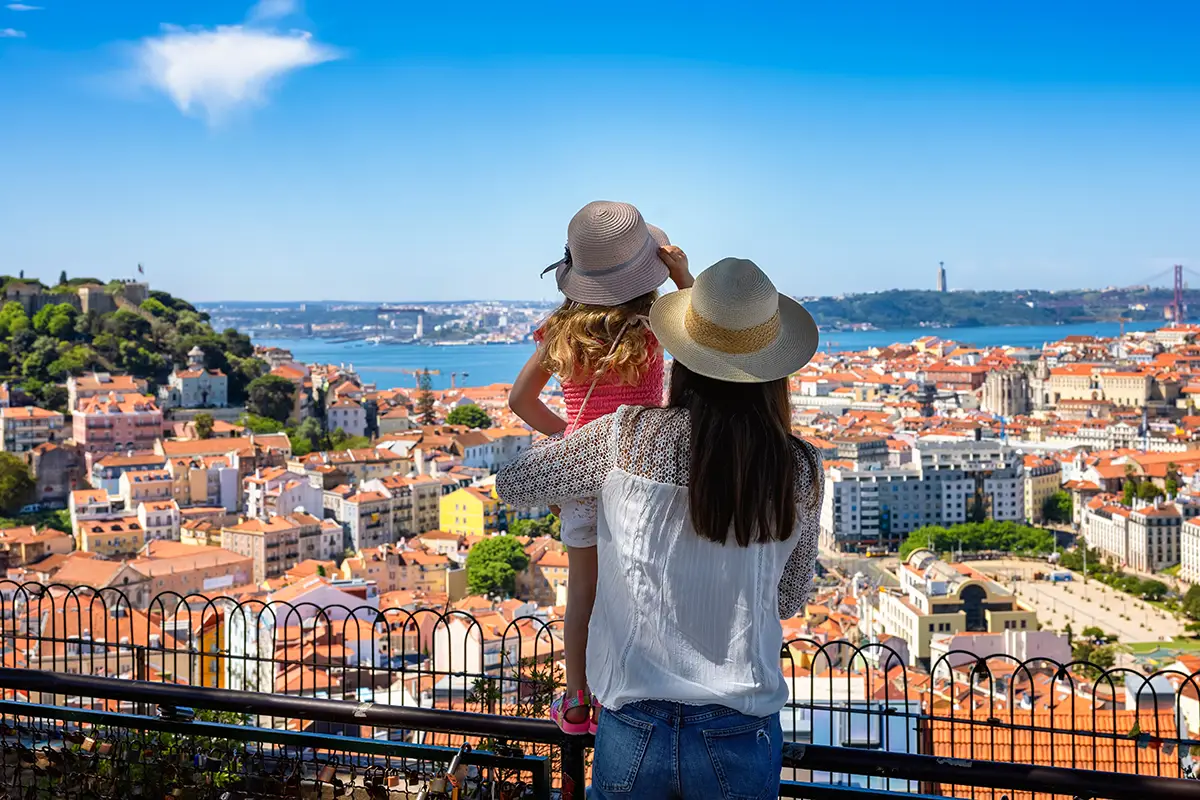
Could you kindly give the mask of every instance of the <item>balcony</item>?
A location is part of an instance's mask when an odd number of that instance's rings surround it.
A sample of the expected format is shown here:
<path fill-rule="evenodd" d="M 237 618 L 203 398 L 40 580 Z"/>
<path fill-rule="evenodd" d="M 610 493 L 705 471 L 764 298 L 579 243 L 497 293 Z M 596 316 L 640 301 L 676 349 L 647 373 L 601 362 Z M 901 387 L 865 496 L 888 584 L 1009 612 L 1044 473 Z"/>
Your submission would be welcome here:
<path fill-rule="evenodd" d="M 398 798 L 435 778 L 465 743 L 472 748 L 462 762 L 472 765 L 461 797 L 490 796 L 488 780 L 524 780 L 530 797 L 583 798 L 588 740 L 564 736 L 543 717 L 560 684 L 561 622 L 537 622 L 526 634 L 514 625 L 499 644 L 474 638 L 478 625 L 468 614 L 425 610 L 323 609 L 277 602 L 269 613 L 259 604 L 221 601 L 227 651 L 214 653 L 215 636 L 196 623 L 213 612 L 213 601 L 167 595 L 132 604 L 145 614 L 119 613 L 129 602 L 116 592 L 67 591 L 28 584 L 8 587 L 0 623 L 0 648 L 19 668 L 0 670 L 0 787 L 22 789 L 16 796 L 61 797 L 61 787 L 124 779 L 133 783 L 97 787 L 99 797 L 165 797 L 163 779 L 194 788 L 197 798 L 276 796 Z M 1150 698 L 1159 710 L 1130 711 L 1097 698 L 1106 691 L 1139 686 L 1138 674 L 1125 669 L 1088 677 L 1054 663 L 986 659 L 938 662 L 919 682 L 887 677 L 902 659 L 885 646 L 794 640 L 780 649 L 792 699 L 780 715 L 786 739 L 781 797 L 852 800 L 951 797 L 1023 800 L 1086 798 L 1200 800 L 1200 782 L 1182 780 L 1185 756 L 1200 743 L 1178 728 L 1171 698 Z M 1049 712 L 1022 712 L 1021 697 L 1036 687 L 1051 697 Z M 88 623 L 91 647 L 69 649 L 61 633 Z M 358 648 L 313 649 L 309 643 L 329 640 L 357 642 Z M 1053 698 L 1086 680 L 1067 700 Z M 102 609 L 114 609 L 105 630 Z"/>

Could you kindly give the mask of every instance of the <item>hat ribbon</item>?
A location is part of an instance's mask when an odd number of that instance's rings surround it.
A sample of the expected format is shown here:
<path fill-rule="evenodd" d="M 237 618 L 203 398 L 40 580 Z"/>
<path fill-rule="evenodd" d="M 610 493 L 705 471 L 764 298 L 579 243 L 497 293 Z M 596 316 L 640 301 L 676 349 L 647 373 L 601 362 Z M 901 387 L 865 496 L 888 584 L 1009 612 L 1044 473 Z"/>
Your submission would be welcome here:
<path fill-rule="evenodd" d="M 539 277 L 543 277 L 548 273 L 557 270 L 557 268 L 565 264 L 569 269 L 572 265 L 572 258 L 569 245 L 564 247 L 564 257 L 558 261 L 554 263 L 542 270 Z"/>
<path fill-rule="evenodd" d="M 657 242 L 647 229 L 646 240 L 631 258 L 614 265 L 597 269 L 585 269 L 581 271 L 592 277 L 598 277 L 614 273 L 627 268 L 644 260 L 648 252 L 655 250 L 658 246 Z M 544 269 L 541 274 L 543 276 L 549 272 L 565 264 L 569 270 L 574 267 L 569 245 L 565 247 L 565 257 Z"/>
<path fill-rule="evenodd" d="M 720 326 L 706 319 L 696 312 L 693 306 L 689 303 L 684 320 L 684 326 L 687 332 L 696 343 L 708 348 L 729 354 L 748 354 L 762 350 L 772 343 L 778 335 L 780 328 L 780 316 L 778 310 L 769 318 L 761 324 L 745 329 L 731 329 Z"/>

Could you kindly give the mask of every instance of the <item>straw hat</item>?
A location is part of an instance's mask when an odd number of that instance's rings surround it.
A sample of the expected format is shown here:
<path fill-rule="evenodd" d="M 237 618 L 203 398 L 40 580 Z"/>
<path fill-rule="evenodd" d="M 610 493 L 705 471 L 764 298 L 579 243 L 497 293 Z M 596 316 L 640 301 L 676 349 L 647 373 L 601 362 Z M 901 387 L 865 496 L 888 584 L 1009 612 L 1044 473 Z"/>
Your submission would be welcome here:
<path fill-rule="evenodd" d="M 768 277 L 750 260 L 727 258 L 706 269 L 696 277 L 693 288 L 664 295 L 655 302 L 650 311 L 651 326 L 655 335 L 673 357 L 693 372 L 715 379 L 740 383 L 762 383 L 786 377 L 807 364 L 817 349 L 819 337 L 817 326 L 809 313 L 793 299 L 780 295 Z"/>
<path fill-rule="evenodd" d="M 611 306 L 625 303 L 658 288 L 668 277 L 668 269 L 659 256 L 659 248 L 671 242 L 662 230 L 646 224 L 637 208 L 627 203 L 596 201 L 585 205 L 569 222 L 567 252 L 562 260 L 544 270 L 543 275 L 553 269 L 559 289 L 569 299 L 582 304 Z"/>

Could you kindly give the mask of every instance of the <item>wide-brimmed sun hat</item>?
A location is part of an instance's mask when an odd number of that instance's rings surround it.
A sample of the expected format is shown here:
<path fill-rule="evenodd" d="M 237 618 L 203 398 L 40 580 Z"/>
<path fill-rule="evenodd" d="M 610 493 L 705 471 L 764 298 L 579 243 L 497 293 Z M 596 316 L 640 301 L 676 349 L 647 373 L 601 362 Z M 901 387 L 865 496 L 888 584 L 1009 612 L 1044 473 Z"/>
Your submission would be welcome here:
<path fill-rule="evenodd" d="M 623 304 L 656 289 L 666 281 L 670 272 L 659 256 L 659 248 L 671 243 L 666 234 L 660 229 L 646 223 L 637 208 L 627 203 L 596 201 L 588 204 L 575 214 L 568 226 L 567 246 L 564 258 L 544 270 L 542 274 L 554 270 L 559 290 L 569 299 L 582 304 L 611 306 Z"/>
<path fill-rule="evenodd" d="M 796 300 L 779 294 L 770 279 L 750 260 L 727 258 L 706 269 L 696 277 L 693 288 L 670 293 L 658 299 L 651 308 L 650 319 L 654 334 L 673 357 L 693 372 L 715 379 L 741 383 L 762 383 L 786 377 L 806 365 L 817 350 L 819 339 L 818 329 L 811 315 Z"/>

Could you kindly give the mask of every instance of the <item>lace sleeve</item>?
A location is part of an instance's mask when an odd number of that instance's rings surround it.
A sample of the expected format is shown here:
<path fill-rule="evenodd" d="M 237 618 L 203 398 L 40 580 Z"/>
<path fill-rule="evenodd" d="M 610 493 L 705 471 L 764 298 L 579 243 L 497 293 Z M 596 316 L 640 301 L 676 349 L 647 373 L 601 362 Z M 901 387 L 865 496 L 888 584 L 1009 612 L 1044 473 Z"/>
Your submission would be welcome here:
<path fill-rule="evenodd" d="M 797 542 L 785 566 L 778 588 L 779 615 L 781 620 L 789 619 L 801 610 L 811 595 L 818 551 L 820 516 L 824 485 L 824 474 L 820 453 L 810 445 L 802 443 L 807 456 L 797 448 L 798 481 L 797 486 L 797 513 L 798 519 Z"/>
<path fill-rule="evenodd" d="M 518 506 L 557 504 L 563 501 L 598 495 L 604 480 L 614 465 L 613 444 L 617 415 L 610 414 L 581 427 L 568 437 L 556 436 L 540 440 L 497 474 L 496 491 L 504 502 Z"/>

